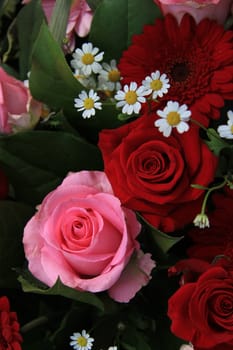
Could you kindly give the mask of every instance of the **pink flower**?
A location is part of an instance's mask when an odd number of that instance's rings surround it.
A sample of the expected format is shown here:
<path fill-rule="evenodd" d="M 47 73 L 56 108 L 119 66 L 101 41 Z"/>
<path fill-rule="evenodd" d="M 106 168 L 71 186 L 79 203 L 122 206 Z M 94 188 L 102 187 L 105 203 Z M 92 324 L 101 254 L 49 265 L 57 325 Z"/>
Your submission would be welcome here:
<path fill-rule="evenodd" d="M 196 22 L 198 23 L 205 18 L 209 18 L 215 20 L 221 24 L 224 23 L 230 11 L 231 6 L 233 2 L 232 0 L 154 0 L 155 3 L 159 5 L 164 15 L 170 13 L 174 15 L 177 19 L 179 23 L 184 14 L 188 13 L 193 16 Z"/>
<path fill-rule="evenodd" d="M 18 124 L 20 119 L 20 121 L 24 120 L 22 129 L 27 129 L 31 127 L 36 123 L 39 118 L 41 110 L 41 104 L 32 99 L 28 87 L 26 87 L 22 81 L 18 80 L 7 73 L 4 69 L 0 67 L 0 133 L 9 133 L 14 131 L 14 125 Z M 25 117 L 27 121 L 25 123 Z"/>
<path fill-rule="evenodd" d="M 59 277 L 64 284 L 81 291 L 98 292 L 108 290 L 111 296 L 117 301 L 128 302 L 142 286 L 148 283 L 151 270 L 155 265 L 148 254 L 143 254 L 139 249 L 139 243 L 135 240 L 140 231 L 141 227 L 135 216 L 134 212 L 122 207 L 118 198 L 114 196 L 111 186 L 105 174 L 99 171 L 83 171 L 69 174 L 57 188 L 46 196 L 37 212 L 26 225 L 23 240 L 26 257 L 29 263 L 29 269 L 34 276 L 51 287 Z"/>
<path fill-rule="evenodd" d="M 73 50 L 75 46 L 75 33 L 80 37 L 85 37 L 89 32 L 92 20 L 93 15 L 92 11 L 85 0 L 74 0 L 71 7 L 66 31 L 66 35 L 69 42 L 69 46 L 70 50 Z M 42 0 L 42 6 L 48 21 L 50 20 L 55 3 L 55 0 Z M 32 0 L 25 0 L 21 3 L 26 4 Z"/>

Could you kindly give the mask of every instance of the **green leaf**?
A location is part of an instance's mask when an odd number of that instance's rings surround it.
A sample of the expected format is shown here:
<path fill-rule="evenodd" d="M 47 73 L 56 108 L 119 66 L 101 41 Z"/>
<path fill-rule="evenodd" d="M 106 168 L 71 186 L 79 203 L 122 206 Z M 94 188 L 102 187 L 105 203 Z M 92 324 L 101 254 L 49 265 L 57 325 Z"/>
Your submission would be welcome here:
<path fill-rule="evenodd" d="M 20 133 L 10 136 L 0 137 L 0 159 L 2 166 L 5 170 L 15 191 L 17 198 L 34 205 L 39 204 L 46 194 L 58 186 L 69 171 L 90 170 L 95 170 L 102 169 L 102 159 L 99 149 L 80 138 L 69 133 L 56 131 L 57 132 L 45 131 L 31 131 Z"/>
<path fill-rule="evenodd" d="M 132 328 L 128 326 L 122 337 L 121 344 L 125 350 L 152 350 L 152 349 L 148 343 L 147 344 L 146 338 L 142 332 L 138 331 L 134 328 Z"/>
<path fill-rule="evenodd" d="M 153 0 L 144 0 L 142 5 L 141 0 L 103 0 L 97 8 L 93 20 L 89 37 L 89 40 L 102 50 L 105 52 L 104 61 L 114 58 L 118 61 L 122 54 L 122 53 L 128 46 L 131 43 L 132 35 L 141 33 L 144 25 L 153 23 L 160 14 L 158 7 L 155 4 Z"/>
<path fill-rule="evenodd" d="M 45 295 L 57 295 L 65 297 L 79 302 L 88 304 L 92 305 L 96 307 L 102 311 L 104 310 L 104 306 L 100 299 L 94 294 L 89 292 L 81 292 L 72 288 L 66 286 L 61 282 L 59 278 L 56 282 L 53 287 L 49 288 L 41 288 L 37 285 L 33 283 L 33 279 L 30 281 L 26 279 L 21 275 L 18 278 L 18 279 L 22 286 L 24 292 L 28 292 L 33 293 Z"/>
<path fill-rule="evenodd" d="M 3 288 L 15 287 L 17 284 L 16 274 L 13 270 L 14 268 L 23 264 L 24 260 L 24 255 L 22 243 L 22 237 L 23 229 L 26 223 L 30 218 L 33 215 L 34 209 L 22 203 L 5 200 L 6 201 L 0 201 L 0 266 L 0 287 Z"/>
<path fill-rule="evenodd" d="M 229 144 L 221 138 L 215 129 L 210 128 L 208 129 L 207 130 L 207 135 L 209 139 L 209 141 L 206 141 L 206 143 L 212 152 L 217 156 L 219 156 L 220 152 L 223 148 L 229 147 Z"/>
<path fill-rule="evenodd" d="M 49 25 L 50 30 L 54 38 L 58 43 L 61 46 L 66 36 L 66 31 L 69 14 L 71 4 L 71 0 L 57 0 L 54 7 Z"/>
<path fill-rule="evenodd" d="M 17 7 L 18 0 L 1 0 L 0 3 L 0 17 L 4 15 L 5 16 L 9 17 L 13 15 L 16 10 L 16 5 Z"/>
<path fill-rule="evenodd" d="M 178 236 L 180 237 L 169 235 L 161 231 L 154 227 L 145 220 L 142 216 L 138 214 L 139 218 L 144 222 L 149 229 L 151 233 L 151 236 L 153 240 L 159 248 L 163 253 L 167 253 L 169 250 L 171 248 L 177 243 L 183 239 L 183 236 Z"/>
<path fill-rule="evenodd" d="M 32 94 L 36 99 L 42 101 L 54 109 L 63 109 L 67 114 L 71 114 L 77 117 L 77 113 L 74 107 L 74 99 L 80 91 L 84 89 L 74 76 L 66 61 L 64 54 L 58 44 L 53 37 L 45 23 L 43 23 L 33 49 L 32 58 L 32 65 L 29 83 Z"/>
<path fill-rule="evenodd" d="M 44 14 L 39 1 L 32 1 L 22 8 L 18 15 L 16 19 L 16 23 L 18 31 L 18 38 L 20 50 L 19 51 L 19 61 L 20 79 L 27 79 L 27 74 L 30 70 L 31 66 L 32 52 L 32 48 L 35 41 L 38 35 L 42 21 L 44 18 Z"/>

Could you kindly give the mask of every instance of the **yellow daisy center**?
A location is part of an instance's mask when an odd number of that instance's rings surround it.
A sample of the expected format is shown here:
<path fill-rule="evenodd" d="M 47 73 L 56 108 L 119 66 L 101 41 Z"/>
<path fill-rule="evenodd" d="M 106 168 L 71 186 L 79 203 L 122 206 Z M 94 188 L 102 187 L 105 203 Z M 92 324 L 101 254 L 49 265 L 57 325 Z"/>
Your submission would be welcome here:
<path fill-rule="evenodd" d="M 172 111 L 173 112 L 169 112 L 167 116 L 167 121 L 169 125 L 174 126 L 178 124 L 179 124 L 180 120 L 181 122 L 180 115 L 178 112 Z"/>
<path fill-rule="evenodd" d="M 118 70 L 114 69 L 110 71 L 109 70 L 108 77 L 109 81 L 114 82 L 116 82 L 120 80 L 120 72 Z"/>
<path fill-rule="evenodd" d="M 158 91 L 163 87 L 163 83 L 158 79 L 151 81 L 150 86 L 153 91 Z"/>
<path fill-rule="evenodd" d="M 85 337 L 81 336 L 77 339 L 77 344 L 82 347 L 85 347 L 87 344 L 87 339 Z"/>
<path fill-rule="evenodd" d="M 84 101 L 84 108 L 87 110 L 92 109 L 94 106 L 94 100 L 91 98 L 86 98 Z"/>
<path fill-rule="evenodd" d="M 91 53 L 87 53 L 83 55 L 82 58 L 82 63 L 86 65 L 89 65 L 93 63 L 94 61 L 94 57 Z"/>
<path fill-rule="evenodd" d="M 135 104 L 137 101 L 137 97 L 138 97 L 136 92 L 134 91 L 128 91 L 125 95 L 125 99 L 128 104 L 131 105 Z"/>
<path fill-rule="evenodd" d="M 233 134 L 233 124 L 230 129 L 232 134 Z"/>

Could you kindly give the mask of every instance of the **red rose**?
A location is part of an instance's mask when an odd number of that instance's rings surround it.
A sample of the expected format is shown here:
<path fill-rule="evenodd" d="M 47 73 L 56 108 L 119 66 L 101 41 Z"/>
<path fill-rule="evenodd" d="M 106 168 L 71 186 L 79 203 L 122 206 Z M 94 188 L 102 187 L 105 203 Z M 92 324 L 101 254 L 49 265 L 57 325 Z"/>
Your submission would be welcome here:
<path fill-rule="evenodd" d="M 21 350 L 22 337 L 21 336 L 19 332 L 19 324 L 17 318 L 17 314 L 14 312 L 10 311 L 10 305 L 8 300 L 5 296 L 0 298 L 0 349 L 3 350 Z"/>
<path fill-rule="evenodd" d="M 233 348 L 233 272 L 227 270 L 220 266 L 213 266 L 203 273 L 196 282 L 186 284 L 179 288 L 177 292 L 168 300 L 168 315 L 172 321 L 171 331 L 177 336 L 192 343 L 195 349 L 202 350 L 206 349 L 217 350 L 229 349 Z"/>
<path fill-rule="evenodd" d="M 189 131 L 181 135 L 174 131 L 171 136 L 167 138 L 162 135 L 154 125 L 156 114 L 146 114 L 135 121 L 116 129 L 102 131 L 99 136 L 99 146 L 103 155 L 105 170 L 115 193 L 120 199 L 123 205 L 140 213 L 152 225 L 167 232 L 182 228 L 186 224 L 191 222 L 199 211 L 202 200 L 203 190 L 191 188 L 191 184 L 199 184 L 207 187 L 214 178 L 217 160 L 199 136 L 199 130 L 195 127 L 191 127 Z"/>

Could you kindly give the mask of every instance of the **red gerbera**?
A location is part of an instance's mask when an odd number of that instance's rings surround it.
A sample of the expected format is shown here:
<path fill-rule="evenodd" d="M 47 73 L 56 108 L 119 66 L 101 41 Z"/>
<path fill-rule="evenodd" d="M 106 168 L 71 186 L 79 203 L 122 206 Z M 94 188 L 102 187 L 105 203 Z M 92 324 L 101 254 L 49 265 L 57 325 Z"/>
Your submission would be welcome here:
<path fill-rule="evenodd" d="M 139 35 L 135 35 L 132 40 L 132 44 L 124 53 L 119 63 L 119 67 L 123 80 L 123 84 L 127 84 L 131 81 L 136 81 L 139 85 L 145 77 L 157 70 L 168 75 L 171 86 L 168 92 L 161 100 L 166 101 L 170 100 L 177 101 L 181 104 L 186 103 L 191 110 L 193 118 L 198 120 L 207 126 L 210 118 L 218 119 L 220 114 L 219 110 L 224 104 L 224 99 L 233 100 L 233 35 L 232 31 L 225 31 L 223 27 L 215 22 L 206 18 L 197 25 L 193 18 L 187 14 L 183 18 L 179 26 L 176 20 L 172 15 L 168 15 L 163 19 L 157 19 L 154 25 L 148 25 L 144 27 L 144 32 Z"/>
<path fill-rule="evenodd" d="M 4 296 L 0 298 L 0 350 L 21 350 L 22 337 L 19 332 L 19 324 L 17 319 L 17 315 L 15 312 L 11 312 L 10 310 L 10 306 L 8 298 Z"/>

